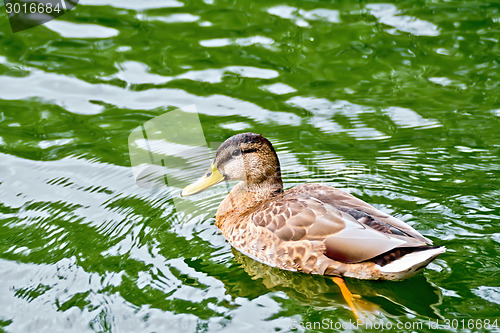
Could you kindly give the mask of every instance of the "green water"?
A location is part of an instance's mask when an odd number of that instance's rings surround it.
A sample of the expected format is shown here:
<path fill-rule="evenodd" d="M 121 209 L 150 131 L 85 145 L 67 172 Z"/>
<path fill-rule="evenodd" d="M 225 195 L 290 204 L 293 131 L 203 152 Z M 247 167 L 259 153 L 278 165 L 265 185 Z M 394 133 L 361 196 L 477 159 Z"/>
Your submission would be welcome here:
<path fill-rule="evenodd" d="M 149 190 L 136 186 L 130 166 L 128 136 L 135 127 L 174 108 L 196 104 L 208 142 L 219 142 L 243 130 L 261 133 L 273 142 L 281 159 L 286 187 L 305 182 L 323 182 L 343 189 L 404 220 L 447 250 L 420 275 L 402 282 L 361 281 L 347 278 L 349 288 L 379 310 L 369 316 L 385 325 L 420 325 L 405 331 L 454 331 L 445 327 L 445 320 L 460 319 L 459 331 L 477 331 L 468 321 L 500 320 L 500 84 L 500 9 L 498 2 L 464 1 L 395 1 L 382 3 L 359 1 L 280 1 L 87 0 L 56 21 L 13 35 L 4 11 L 0 11 L 0 329 L 9 332 L 236 332 L 310 331 L 302 326 L 316 322 L 348 323 L 354 319 L 334 282 L 326 278 L 278 271 L 234 253 L 212 222 L 223 193 L 201 195 L 190 201 L 195 214 L 182 214 L 173 208 L 173 189 Z M 443 325 L 437 330 L 428 325 L 437 320 Z M 336 331 L 318 327 L 312 331 Z"/>

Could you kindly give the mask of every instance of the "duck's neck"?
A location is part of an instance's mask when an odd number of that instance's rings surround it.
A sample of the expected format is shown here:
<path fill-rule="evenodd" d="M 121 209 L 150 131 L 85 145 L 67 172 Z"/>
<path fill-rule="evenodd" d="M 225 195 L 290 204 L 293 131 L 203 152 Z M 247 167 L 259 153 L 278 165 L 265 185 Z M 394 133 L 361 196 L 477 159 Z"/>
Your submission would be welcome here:
<path fill-rule="evenodd" d="M 216 224 L 220 229 L 224 221 L 235 221 L 228 216 L 237 216 L 239 219 L 252 209 L 264 202 L 269 200 L 283 192 L 283 183 L 281 177 L 281 170 L 278 157 L 274 149 L 271 144 L 267 139 L 263 138 L 263 143 L 258 150 L 258 154 L 250 154 L 245 156 L 245 180 L 237 184 L 219 206 L 216 216 Z"/>
<path fill-rule="evenodd" d="M 229 216 L 234 214 L 239 215 L 244 214 L 253 208 L 266 201 L 269 200 L 283 192 L 283 184 L 278 165 L 278 171 L 274 177 L 269 177 L 259 183 L 243 182 L 238 183 L 231 191 L 227 197 L 220 203 L 216 216 L 216 224 L 219 228 L 224 221 Z"/>
<path fill-rule="evenodd" d="M 249 181 L 240 183 L 244 191 L 246 191 L 246 198 L 256 198 L 252 201 L 256 204 L 269 199 L 283 192 L 283 182 L 282 182 L 279 164 L 276 170 L 271 177 L 266 177 L 265 179 L 258 182 L 253 182 Z"/>

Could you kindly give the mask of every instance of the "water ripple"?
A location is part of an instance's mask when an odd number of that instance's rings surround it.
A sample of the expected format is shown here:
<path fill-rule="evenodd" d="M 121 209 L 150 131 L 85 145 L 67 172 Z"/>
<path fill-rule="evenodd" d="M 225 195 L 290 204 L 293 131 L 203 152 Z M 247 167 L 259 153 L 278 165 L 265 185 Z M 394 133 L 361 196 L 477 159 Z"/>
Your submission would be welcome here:
<path fill-rule="evenodd" d="M 133 0 L 83 0 L 80 2 L 84 5 L 103 6 L 107 5 L 117 8 L 121 8 L 139 10 L 143 10 L 157 8 L 165 8 L 180 7 L 184 6 L 184 3 L 174 0 L 151 0 L 138 2 Z"/>
<path fill-rule="evenodd" d="M 69 38 L 108 38 L 116 36 L 119 34 L 119 31 L 115 29 L 98 25 L 88 24 L 77 24 L 65 21 L 59 20 L 54 20 L 45 24 L 45 26 L 61 35 L 62 37 Z"/>
<path fill-rule="evenodd" d="M 410 16 L 400 15 L 400 12 L 394 4 L 368 4 L 366 7 L 372 15 L 374 15 L 380 22 L 393 27 L 401 31 L 410 33 L 416 36 L 439 36 L 439 30 L 437 26 L 430 22 Z"/>

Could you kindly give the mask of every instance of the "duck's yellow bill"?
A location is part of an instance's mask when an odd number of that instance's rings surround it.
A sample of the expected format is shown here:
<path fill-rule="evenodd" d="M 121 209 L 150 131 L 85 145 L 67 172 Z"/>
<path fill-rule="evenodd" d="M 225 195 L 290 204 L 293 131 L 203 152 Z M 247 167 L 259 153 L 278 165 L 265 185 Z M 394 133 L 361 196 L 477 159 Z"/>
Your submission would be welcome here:
<path fill-rule="evenodd" d="M 189 185 L 183 189 L 180 195 L 184 197 L 198 193 L 204 190 L 225 180 L 225 178 L 219 171 L 216 166 L 217 165 L 212 164 L 206 173 L 198 180 L 194 183 Z"/>

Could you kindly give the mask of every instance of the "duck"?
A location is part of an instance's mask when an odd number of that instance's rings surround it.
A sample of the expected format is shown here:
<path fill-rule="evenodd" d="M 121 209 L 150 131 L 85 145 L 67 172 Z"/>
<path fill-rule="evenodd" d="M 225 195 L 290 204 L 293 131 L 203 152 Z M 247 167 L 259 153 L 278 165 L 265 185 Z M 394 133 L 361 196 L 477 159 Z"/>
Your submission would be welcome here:
<path fill-rule="evenodd" d="M 240 133 L 229 138 L 220 145 L 209 168 L 198 180 L 181 190 L 182 197 L 196 194 L 224 181 L 239 181 L 219 205 L 215 218 L 215 223 L 229 243 L 237 250 L 245 255 L 269 266 L 285 270 L 313 274 L 332 276 L 348 302 L 352 298 L 345 286 L 342 277 L 370 280 L 400 280 L 408 278 L 422 271 L 429 263 L 446 250 L 444 246 L 434 246 L 432 241 L 401 220 L 383 212 L 349 193 L 325 184 L 313 183 L 303 184 L 284 190 L 278 156 L 270 141 L 260 134 L 252 133 Z"/>

